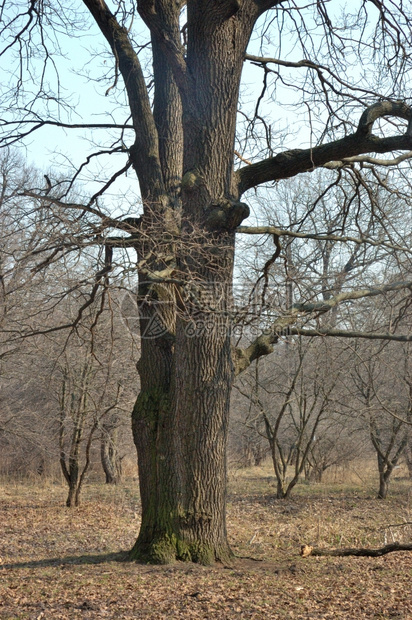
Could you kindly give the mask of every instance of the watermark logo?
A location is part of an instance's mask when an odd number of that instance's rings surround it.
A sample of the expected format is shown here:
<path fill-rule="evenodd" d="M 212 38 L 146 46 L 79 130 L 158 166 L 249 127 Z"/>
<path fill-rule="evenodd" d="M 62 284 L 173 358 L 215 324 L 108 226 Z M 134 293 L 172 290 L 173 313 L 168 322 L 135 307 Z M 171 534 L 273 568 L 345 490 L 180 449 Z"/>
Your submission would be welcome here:
<path fill-rule="evenodd" d="M 140 284 L 139 291 L 145 291 L 145 295 L 139 295 L 138 289 L 124 291 L 120 307 L 122 320 L 130 331 L 144 339 L 155 339 L 174 332 L 174 323 L 176 316 L 180 316 L 185 324 L 185 332 L 188 337 L 200 336 L 205 333 L 221 334 L 230 332 L 231 337 L 240 338 L 245 334 L 249 337 L 270 332 L 275 314 L 274 309 L 262 302 L 261 295 L 256 291 L 252 294 L 245 286 L 230 287 L 221 282 L 191 282 L 184 286 L 174 287 L 173 284 L 148 282 Z"/>

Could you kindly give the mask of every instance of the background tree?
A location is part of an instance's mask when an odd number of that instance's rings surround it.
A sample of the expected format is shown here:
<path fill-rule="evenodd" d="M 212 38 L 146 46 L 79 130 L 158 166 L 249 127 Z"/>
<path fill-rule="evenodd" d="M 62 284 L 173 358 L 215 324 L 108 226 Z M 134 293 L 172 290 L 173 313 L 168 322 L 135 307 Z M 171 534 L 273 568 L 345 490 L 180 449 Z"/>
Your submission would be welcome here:
<path fill-rule="evenodd" d="M 38 182 L 39 175 L 34 168 L 29 169 L 15 151 L 4 151 L 2 166 L 3 192 L 1 206 L 2 240 L 1 257 L 3 286 L 1 372 L 2 385 L 0 415 L 1 471 L 20 475 L 55 474 L 54 464 L 61 460 L 66 477 L 71 486 L 70 506 L 79 501 L 79 464 L 82 433 L 93 428 L 88 449 L 87 469 L 93 456 L 92 438 L 103 433 L 100 422 L 111 413 L 110 434 L 120 433 L 124 438 L 125 408 L 129 411 L 135 398 L 134 342 L 132 333 L 126 329 L 119 312 L 114 311 L 121 298 L 99 285 L 90 299 L 89 284 L 95 285 L 96 274 L 94 268 L 99 262 L 99 255 L 80 251 L 72 246 L 63 261 L 53 261 L 53 253 L 61 242 L 61 232 L 63 225 L 68 239 L 79 231 L 76 222 L 63 217 L 61 211 L 54 212 L 45 208 L 42 202 L 22 195 L 22 184 Z M 53 247 L 50 260 L 43 260 L 42 247 Z M 70 430 L 72 442 L 68 457 L 64 438 Z M 116 402 L 115 408 L 107 402 L 110 390 Z M 79 380 L 79 364 L 82 357 L 84 378 Z"/>
<path fill-rule="evenodd" d="M 283 0 L 140 0 L 135 4 L 122 1 L 112 7 L 101 0 L 85 0 L 78 4 L 1 3 L 5 20 L 3 58 L 16 68 L 14 50 L 23 54 L 17 60 L 18 70 L 11 70 L 1 87 L 3 145 L 22 141 L 47 127 L 80 129 L 71 119 L 70 98 L 59 99 L 62 76 L 54 77 L 68 36 L 72 50 L 74 38 L 83 28 L 99 34 L 111 60 L 103 72 L 99 67 L 97 79 L 106 84 L 101 93 L 107 95 L 105 122 L 96 123 L 86 118 L 80 127 L 98 132 L 93 139 L 98 149 L 88 152 L 71 181 L 99 157 L 120 156 L 114 173 L 101 173 L 89 196 L 73 202 L 52 175 L 43 190 L 27 188 L 25 193 L 60 221 L 63 243 L 42 243 L 43 265 L 65 257 L 71 248 L 89 249 L 94 242 L 105 246 L 103 271 L 99 270 L 90 294 L 90 304 L 113 266 L 114 248 L 130 264 L 127 248 L 133 247 L 137 254 L 141 357 L 139 364 L 140 391 L 133 413 L 133 432 L 139 460 L 142 528 L 130 557 L 147 561 L 167 562 L 177 558 L 207 563 L 230 558 L 225 525 L 227 416 L 233 378 L 258 358 L 270 352 L 284 329 L 300 329 L 304 317 L 315 317 L 339 304 L 410 286 L 405 280 L 343 291 L 325 299 L 314 291 L 289 307 L 286 301 L 259 319 L 271 329 L 247 344 L 246 334 L 235 350 L 231 341 L 232 278 L 234 273 L 235 233 L 251 209 L 240 200 L 249 190 L 324 166 L 331 168 L 331 184 L 338 183 L 347 170 L 356 170 L 359 188 L 366 185 L 360 169 L 365 162 L 380 163 L 374 156 L 379 153 L 396 153 L 392 161 L 384 161 L 383 166 L 407 161 L 412 147 L 411 107 L 405 102 L 409 92 L 410 13 L 388 1 L 328 13 L 328 2 L 300 7 Z M 266 122 L 263 102 L 295 104 L 305 126 L 310 128 L 304 146 Z M 241 119 L 237 125 L 242 70 L 246 61 L 261 67 L 264 76 L 261 94 L 250 110 L 241 104 Z M 138 179 L 142 209 L 121 198 L 126 208 L 101 197 L 116 189 L 119 178 L 133 169 Z M 270 264 L 263 266 L 262 293 L 267 282 L 267 271 L 281 253 L 284 230 L 248 227 L 247 233 L 270 234 L 276 245 Z M 150 49 L 152 74 L 146 78 L 144 52 Z M 359 80 L 350 77 L 360 55 L 362 74 Z M 260 57 L 253 54 L 258 33 L 263 36 Z M 75 232 L 66 238 L 63 224 L 71 221 Z M 140 32 L 142 21 L 149 31 L 150 47 Z M 238 150 L 243 165 L 237 166 L 234 151 Z M 297 96 L 290 100 L 283 86 Z M 34 93 L 27 85 L 34 78 Z M 366 244 L 362 237 L 351 243 Z M 390 247 L 403 251 L 397 242 Z"/>
<path fill-rule="evenodd" d="M 119 420 L 116 414 L 108 417 L 110 419 L 102 424 L 101 439 L 101 460 L 103 469 L 105 474 L 106 484 L 117 484 L 121 481 L 122 473 L 122 456 L 120 452 L 119 439 Z"/>
<path fill-rule="evenodd" d="M 27 368 L 28 350 L 16 336 L 35 309 L 37 299 L 36 290 L 43 279 L 33 270 L 35 260 L 32 254 L 40 240 L 42 232 L 37 218 L 33 216 L 31 200 L 20 195 L 25 185 L 34 185 L 39 177 L 34 168 L 26 165 L 23 157 L 16 151 L 6 148 L 0 152 L 0 335 L 0 379 L 1 383 L 0 406 L 0 440 L 2 459 L 1 467 L 3 471 L 20 475 L 26 471 L 44 470 L 44 463 L 50 444 L 45 445 L 46 416 L 39 415 L 41 411 L 45 414 L 47 410 L 47 397 L 30 371 L 22 380 L 21 369 Z"/>
<path fill-rule="evenodd" d="M 370 440 L 376 454 L 379 476 L 379 482 L 378 499 L 386 499 L 391 476 L 406 448 L 408 440 L 411 421 L 409 390 L 405 390 L 399 356 L 400 351 L 390 351 L 390 347 L 382 345 L 378 348 L 370 346 L 364 347 L 358 344 L 355 350 L 356 361 L 354 360 L 353 368 L 351 373 L 356 392 L 356 398 L 360 405 L 361 414 L 365 421 L 369 432 Z M 391 372 L 385 372 L 386 361 L 390 360 Z"/>
<path fill-rule="evenodd" d="M 343 417 L 342 411 L 334 412 L 328 415 L 326 420 L 321 421 L 317 430 L 317 433 L 310 447 L 305 468 L 305 481 L 322 483 L 324 473 L 330 468 L 340 466 L 346 466 L 353 461 L 361 456 L 362 452 L 363 444 L 362 440 L 359 435 L 355 436 L 349 424 L 347 418 Z"/>
<path fill-rule="evenodd" d="M 296 338 L 289 342 L 287 353 L 278 351 L 276 363 L 271 359 L 260 369 L 257 364 L 253 376 L 245 377 L 246 383 L 251 382 L 249 394 L 239 387 L 242 393 L 249 397 L 254 406 L 254 415 L 248 416 L 248 426 L 252 424 L 268 440 L 277 484 L 276 496 L 281 499 L 289 497 L 303 472 L 309 470 L 311 464 L 315 471 L 323 472 L 319 449 L 315 452 L 315 444 L 320 435 L 321 423 L 326 421 L 337 409 L 336 394 L 340 371 L 339 365 L 320 343 L 316 346 L 312 341 L 302 342 L 302 338 Z M 326 460 L 325 469 L 329 466 Z"/>

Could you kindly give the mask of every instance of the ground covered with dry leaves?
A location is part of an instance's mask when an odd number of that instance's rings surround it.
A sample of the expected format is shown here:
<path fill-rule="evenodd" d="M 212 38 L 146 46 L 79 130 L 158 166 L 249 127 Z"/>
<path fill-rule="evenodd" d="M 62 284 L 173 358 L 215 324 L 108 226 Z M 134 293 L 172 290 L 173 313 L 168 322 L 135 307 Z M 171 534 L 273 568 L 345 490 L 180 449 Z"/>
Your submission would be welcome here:
<path fill-rule="evenodd" d="M 255 468 L 231 476 L 228 512 L 228 526 L 230 541 L 237 558 L 231 566 L 204 567 L 179 563 L 172 566 L 145 566 L 124 561 L 124 551 L 132 546 L 139 524 L 139 504 L 136 483 L 131 480 L 116 488 L 96 484 L 85 487 L 82 507 L 70 510 L 64 507 L 65 487 L 51 482 L 39 484 L 3 482 L 0 486 L 0 619 L 122 619 L 141 618 L 164 619 L 185 618 L 220 619 L 344 618 L 353 620 L 375 618 L 412 619 L 412 552 L 395 552 L 380 558 L 301 558 L 298 553 L 302 543 L 330 548 L 354 546 L 381 546 L 391 541 L 412 542 L 412 486 L 408 480 L 394 481 L 390 497 L 384 502 L 376 500 L 372 488 L 337 485 L 299 485 L 290 500 L 276 500 L 273 495 L 273 479 L 263 470 Z"/>

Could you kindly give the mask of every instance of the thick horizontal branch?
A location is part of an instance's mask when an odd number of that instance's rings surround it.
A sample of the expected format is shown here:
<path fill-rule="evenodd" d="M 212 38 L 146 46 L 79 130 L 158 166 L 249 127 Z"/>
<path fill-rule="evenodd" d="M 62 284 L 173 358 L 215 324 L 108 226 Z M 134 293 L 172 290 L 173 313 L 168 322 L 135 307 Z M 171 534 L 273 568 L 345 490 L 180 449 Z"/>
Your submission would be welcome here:
<path fill-rule="evenodd" d="M 283 3 L 285 1 L 283 0 L 255 0 L 255 3 L 258 7 L 260 15 L 261 14 L 268 10 L 277 6 Z"/>
<path fill-rule="evenodd" d="M 353 548 L 331 549 L 314 548 L 308 545 L 302 545 L 300 553 L 301 557 L 318 556 L 329 556 L 342 557 L 346 556 L 369 557 L 380 557 L 391 552 L 400 551 L 412 551 L 412 543 L 401 543 L 395 542 L 376 549 L 364 548 Z"/>
<path fill-rule="evenodd" d="M 366 153 L 384 153 L 402 150 L 412 150 L 412 137 L 408 135 L 380 138 L 370 135 L 359 137 L 356 133 L 339 140 L 328 144 L 306 149 L 296 149 L 284 152 L 260 162 L 241 168 L 236 174 L 238 185 L 239 198 L 246 191 L 261 184 L 293 177 L 300 173 L 312 171 L 329 163 L 338 161 L 353 156 Z"/>
<path fill-rule="evenodd" d="M 260 184 L 292 177 L 300 173 L 311 171 L 326 164 L 369 153 L 384 153 L 398 151 L 412 151 L 412 109 L 404 103 L 384 101 L 371 106 L 364 111 L 360 119 L 357 131 L 339 140 L 307 149 L 297 149 L 286 151 L 262 161 L 242 168 L 236 172 L 235 177 L 240 197 L 247 190 Z M 393 116 L 408 120 L 408 126 L 406 131 L 403 135 L 380 138 L 371 133 L 374 122 L 378 119 L 386 116 Z"/>
<path fill-rule="evenodd" d="M 328 337 L 351 338 L 359 338 L 373 340 L 387 340 L 401 342 L 412 342 L 412 335 L 392 334 L 388 332 L 376 333 L 371 333 L 352 330 L 324 329 L 320 328 L 319 329 L 291 328 L 287 331 L 291 335 L 299 335 L 309 337 L 323 336 Z"/>
<path fill-rule="evenodd" d="M 311 314 L 328 313 L 331 309 L 344 302 L 371 297 L 408 288 L 412 290 L 412 281 L 399 281 L 389 284 L 375 287 L 371 287 L 353 291 L 343 292 L 326 300 L 309 303 L 296 303 L 286 312 L 275 320 L 270 328 L 257 337 L 247 348 L 236 348 L 233 353 L 233 361 L 236 375 L 242 372 L 255 360 L 265 355 L 272 353 L 274 346 L 282 335 L 287 335 L 291 334 L 293 327 L 300 318 Z M 318 335 L 315 330 L 314 335 Z"/>
<path fill-rule="evenodd" d="M 398 281 L 390 284 L 379 286 L 366 288 L 355 291 L 349 291 L 340 293 L 337 295 L 326 300 L 310 303 L 298 303 L 294 304 L 293 309 L 299 313 L 303 313 L 306 314 L 314 312 L 321 313 L 327 312 L 341 303 L 347 301 L 351 301 L 368 297 L 371 297 L 408 288 L 412 289 L 412 281 Z"/>

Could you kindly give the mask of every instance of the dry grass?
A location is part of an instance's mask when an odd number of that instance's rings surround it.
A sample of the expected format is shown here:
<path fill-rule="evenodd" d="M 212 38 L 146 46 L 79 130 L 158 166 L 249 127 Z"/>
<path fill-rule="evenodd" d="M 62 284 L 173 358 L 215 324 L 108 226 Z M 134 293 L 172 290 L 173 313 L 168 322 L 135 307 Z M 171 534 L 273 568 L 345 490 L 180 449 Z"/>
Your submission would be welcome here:
<path fill-rule="evenodd" d="M 8 482 L 0 485 L 0 618 L 9 620 L 132 618 L 276 619 L 285 618 L 385 618 L 412 619 L 412 553 L 398 552 L 379 558 L 300 558 L 298 552 L 302 543 L 328 547 L 351 546 L 379 546 L 394 540 L 412 541 L 412 486 L 407 479 L 393 481 L 390 498 L 384 502 L 373 499 L 376 490 L 365 465 L 360 466 L 365 480 L 362 486 L 356 486 L 356 476 L 312 486 L 300 484 L 290 500 L 274 500 L 270 465 L 231 473 L 229 483 L 228 528 L 231 546 L 239 558 L 229 567 L 216 566 L 209 568 L 182 564 L 166 567 L 143 566 L 124 562 L 121 551 L 131 548 L 139 526 L 139 503 L 136 484 L 132 479 L 116 489 L 94 484 L 84 488 L 83 506 L 71 511 L 64 507 L 66 489 L 58 483 L 29 484 Z"/>

